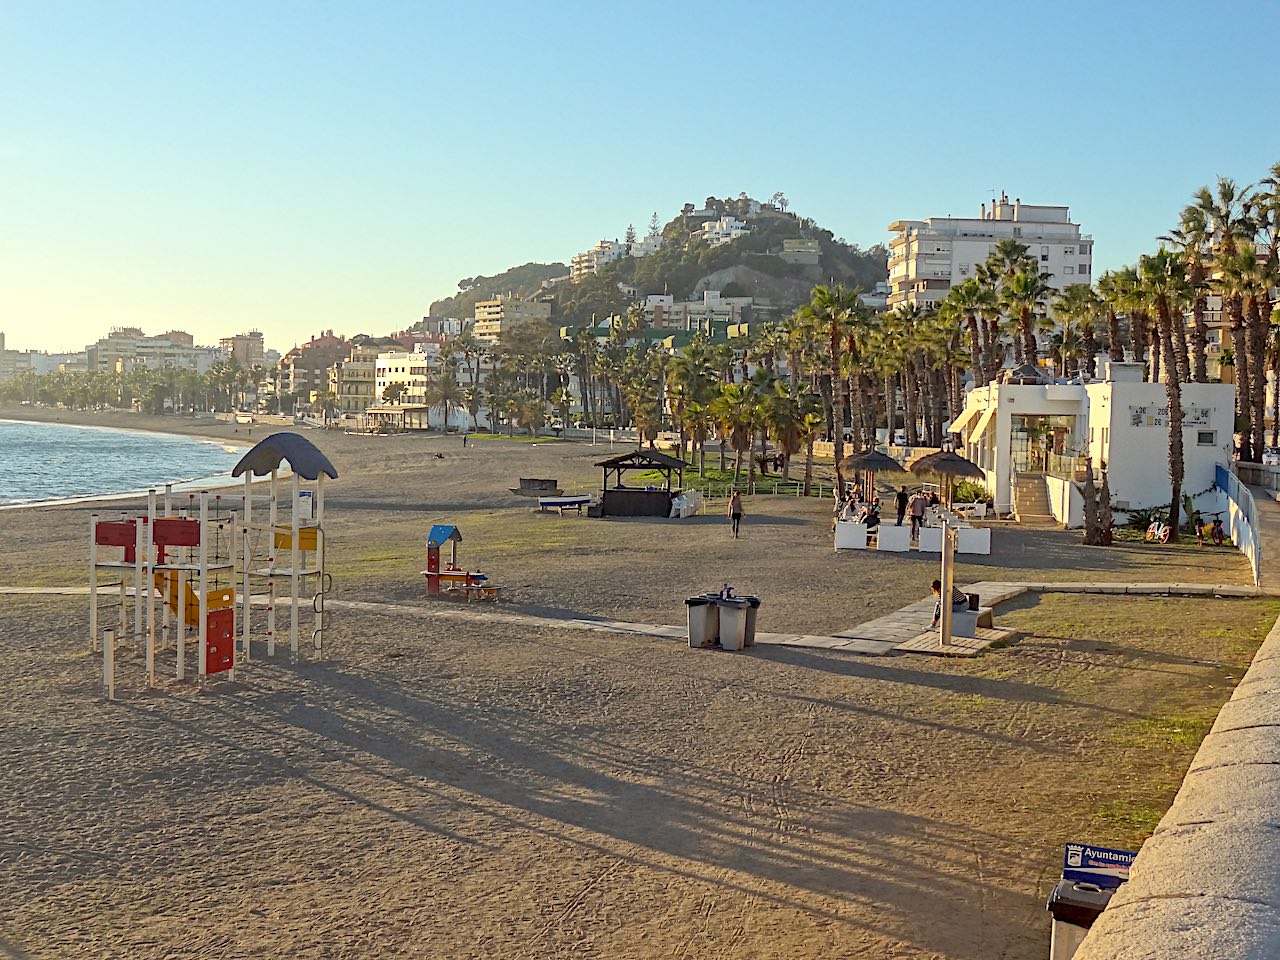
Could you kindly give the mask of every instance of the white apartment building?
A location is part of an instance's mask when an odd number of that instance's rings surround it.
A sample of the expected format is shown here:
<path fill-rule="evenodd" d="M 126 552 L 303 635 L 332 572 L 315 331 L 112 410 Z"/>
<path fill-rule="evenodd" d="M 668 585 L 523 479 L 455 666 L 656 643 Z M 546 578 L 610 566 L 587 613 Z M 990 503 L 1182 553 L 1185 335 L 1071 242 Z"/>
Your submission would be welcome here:
<path fill-rule="evenodd" d="M 732 324 L 741 323 L 749 314 L 753 301 L 752 297 L 722 297 L 719 291 L 705 291 L 701 299 L 677 303 L 671 295 L 651 295 L 647 297 L 644 306 L 646 325 L 652 328 L 711 333 L 714 321 Z"/>
<path fill-rule="evenodd" d="M 7 350 L 5 346 L 5 338 L 4 333 L 0 331 L 0 382 L 14 379 L 32 369 L 31 357 L 29 351 Z"/>
<path fill-rule="evenodd" d="M 570 267 L 570 277 L 575 281 L 586 275 L 595 273 L 601 265 L 615 261 L 627 255 L 628 251 L 628 245 L 615 239 L 611 241 L 607 240 L 600 240 L 590 249 L 572 257 Z"/>
<path fill-rule="evenodd" d="M 738 221 L 735 217 L 726 215 L 714 220 L 702 223 L 700 236 L 712 246 L 717 246 L 730 242 L 751 232 L 745 222 Z"/>
<path fill-rule="evenodd" d="M 107 336 L 86 348 L 87 366 L 90 371 L 121 372 L 138 367 L 157 369 L 169 366 L 180 369 L 191 369 L 199 373 L 207 372 L 214 363 L 226 359 L 226 354 L 220 347 L 196 346 L 192 336 L 178 330 L 155 336 L 146 336 L 140 328 L 118 327 L 112 329 Z"/>
<path fill-rule="evenodd" d="M 897 220 L 887 227 L 894 235 L 890 242 L 888 307 L 903 303 L 934 304 L 943 299 L 951 287 L 975 275 L 975 268 L 984 262 L 1000 240 L 1013 239 L 1028 247 L 1028 255 L 1036 260 L 1042 273 L 1049 273 L 1048 283 L 1058 290 L 1076 283 L 1092 283 L 1092 237 L 1081 234 L 1080 226 L 1070 220 L 1068 207 L 1023 204 L 1019 198 L 1010 203 L 1004 194 L 999 201 L 981 205 L 979 218 L 936 217 L 925 220 Z"/>
<path fill-rule="evenodd" d="M 631 244 L 629 252 L 631 256 L 641 258 L 649 255 L 655 253 L 662 248 L 664 240 L 660 234 L 649 234 L 646 237 Z"/>
<path fill-rule="evenodd" d="M 521 300 L 505 296 L 498 296 L 489 301 L 476 301 L 473 334 L 479 340 L 492 344 L 499 342 L 503 333 L 517 323 L 532 321 L 548 322 L 551 314 L 551 304 L 547 301 Z"/>

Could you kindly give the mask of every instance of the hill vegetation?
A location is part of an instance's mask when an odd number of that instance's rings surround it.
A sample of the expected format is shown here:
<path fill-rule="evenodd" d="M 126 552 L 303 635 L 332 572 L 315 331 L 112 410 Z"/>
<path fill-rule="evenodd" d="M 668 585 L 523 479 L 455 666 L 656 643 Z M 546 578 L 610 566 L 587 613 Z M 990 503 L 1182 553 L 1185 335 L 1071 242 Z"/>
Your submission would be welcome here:
<path fill-rule="evenodd" d="M 811 288 L 818 282 L 836 283 L 868 291 L 887 276 L 887 249 L 878 244 L 865 251 L 817 225 L 813 220 L 786 211 L 786 199 L 777 193 L 768 204 L 758 205 L 744 193 L 729 199 L 707 198 L 700 210 L 689 203 L 660 229 L 665 246 L 645 257 L 626 256 L 577 281 L 564 281 L 545 290 L 555 305 L 553 315 L 557 323 L 570 325 L 625 312 L 636 299 L 656 294 L 670 294 L 678 301 L 699 297 L 707 289 L 719 289 L 724 296 L 751 296 L 769 303 L 780 316 L 808 301 Z M 469 317 L 476 301 L 500 293 L 526 298 L 538 294 L 544 281 L 564 276 L 570 271 L 562 264 L 528 263 L 492 277 L 463 278 L 458 295 L 431 304 L 431 317 Z M 750 232 L 728 243 L 712 247 L 701 236 L 701 224 L 727 214 L 747 222 Z M 788 239 L 817 240 L 821 256 L 817 266 L 788 263 L 779 255 Z"/>

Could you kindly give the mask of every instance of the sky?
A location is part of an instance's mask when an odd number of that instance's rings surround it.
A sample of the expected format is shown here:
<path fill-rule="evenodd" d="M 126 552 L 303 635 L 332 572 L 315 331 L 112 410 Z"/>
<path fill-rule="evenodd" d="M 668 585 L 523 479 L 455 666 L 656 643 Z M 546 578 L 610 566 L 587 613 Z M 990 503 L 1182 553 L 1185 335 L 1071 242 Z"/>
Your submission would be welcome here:
<path fill-rule="evenodd" d="M 1029 203 L 1066 204 L 1094 241 L 1094 273 L 1132 261 L 1172 225 L 1193 190 L 1221 175 L 1255 182 L 1280 158 L 1275 38 L 1280 30 L 1280 1 L 1017 3 L 651 0 L 620 4 L 549 2 L 263 2 L 0 0 L 0 327 L 13 349 L 79 350 L 116 325 L 188 330 L 202 343 L 256 327 L 280 350 L 322 331 L 384 333 L 411 325 L 463 278 L 531 261 L 563 261 L 592 244 L 707 197 L 786 193 L 792 209 L 864 247 L 886 240 L 893 219 L 973 214 L 994 189 Z"/>

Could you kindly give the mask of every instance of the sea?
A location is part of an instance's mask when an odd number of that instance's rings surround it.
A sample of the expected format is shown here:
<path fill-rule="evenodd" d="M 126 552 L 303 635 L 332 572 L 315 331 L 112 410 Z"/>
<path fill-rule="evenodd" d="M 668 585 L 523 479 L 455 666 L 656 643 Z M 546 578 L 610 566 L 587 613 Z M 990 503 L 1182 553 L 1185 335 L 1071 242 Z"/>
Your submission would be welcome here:
<path fill-rule="evenodd" d="M 175 435 L 120 429 L 0 420 L 0 506 L 6 506 L 144 491 L 149 488 L 227 476 L 244 451 L 215 441 Z"/>

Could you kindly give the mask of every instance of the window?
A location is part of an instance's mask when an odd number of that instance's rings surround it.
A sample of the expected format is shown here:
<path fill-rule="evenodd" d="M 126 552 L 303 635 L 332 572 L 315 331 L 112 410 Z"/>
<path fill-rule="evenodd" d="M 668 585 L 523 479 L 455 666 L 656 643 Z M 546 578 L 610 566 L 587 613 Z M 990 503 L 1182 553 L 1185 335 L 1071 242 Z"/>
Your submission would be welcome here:
<path fill-rule="evenodd" d="M 1046 245 L 1042 245 L 1041 248 L 1042 259 L 1047 255 L 1049 251 L 1049 247 Z"/>
<path fill-rule="evenodd" d="M 961 264 L 958 268 L 959 275 L 963 276 L 967 276 L 969 271 L 969 266 L 966 264 Z"/>
<path fill-rule="evenodd" d="M 1197 431 L 1197 446 L 1212 446 L 1216 445 L 1216 431 Z"/>
<path fill-rule="evenodd" d="M 1022 227 L 1013 227 L 1013 237 L 1022 237 Z"/>
<path fill-rule="evenodd" d="M 1063 252 L 1065 256 L 1070 256 L 1074 255 L 1074 247 L 1069 246 L 1065 247 Z"/>
<path fill-rule="evenodd" d="M 1048 253 L 1042 253 L 1039 259 L 1043 262 L 1047 262 L 1049 259 Z"/>
<path fill-rule="evenodd" d="M 1079 266 L 1078 273 L 1083 274 L 1090 274 L 1090 264 L 1086 262 L 1082 262 Z"/>
<path fill-rule="evenodd" d="M 1066 274 L 1074 274 L 1074 268 L 1069 265 L 1064 268 Z"/>

